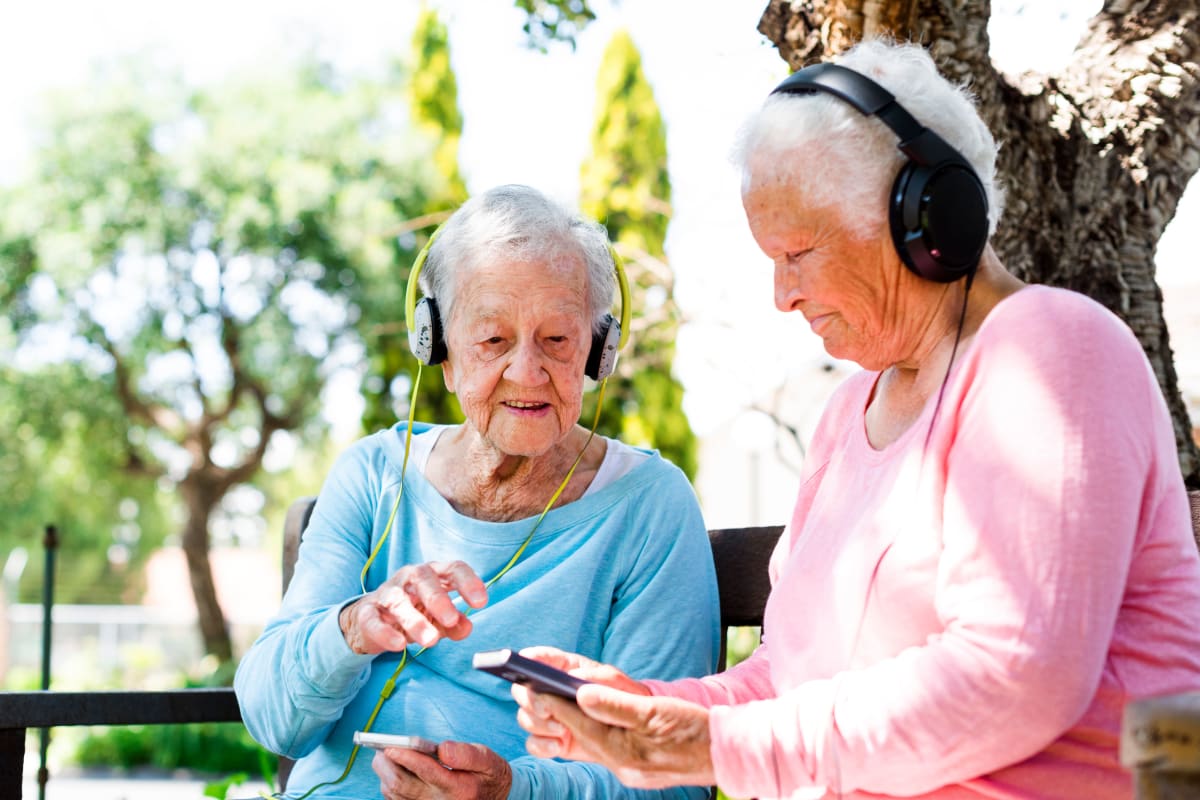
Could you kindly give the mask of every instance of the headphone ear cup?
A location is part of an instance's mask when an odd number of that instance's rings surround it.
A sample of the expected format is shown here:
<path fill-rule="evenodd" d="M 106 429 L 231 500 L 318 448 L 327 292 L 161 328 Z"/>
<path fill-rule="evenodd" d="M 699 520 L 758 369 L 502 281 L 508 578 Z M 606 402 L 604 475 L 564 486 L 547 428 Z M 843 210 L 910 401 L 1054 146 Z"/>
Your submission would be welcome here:
<path fill-rule="evenodd" d="M 965 163 L 949 161 L 933 168 L 910 161 L 898 173 L 893 185 L 889 206 L 889 222 L 894 246 L 905 265 L 918 276 L 937 282 L 953 282 L 971 273 L 977 266 L 988 237 L 987 200 L 983 188 L 973 170 Z"/>
<path fill-rule="evenodd" d="M 621 332 L 620 323 L 609 313 L 604 318 L 598 331 L 593 334 L 591 346 L 585 368 L 585 375 L 597 381 L 609 377 L 615 370 L 618 357 L 618 348 Z"/>
<path fill-rule="evenodd" d="M 424 297 L 414 306 L 413 325 L 408 334 L 410 350 L 423 365 L 436 365 L 441 363 L 448 357 L 439 310 L 435 298 Z"/>

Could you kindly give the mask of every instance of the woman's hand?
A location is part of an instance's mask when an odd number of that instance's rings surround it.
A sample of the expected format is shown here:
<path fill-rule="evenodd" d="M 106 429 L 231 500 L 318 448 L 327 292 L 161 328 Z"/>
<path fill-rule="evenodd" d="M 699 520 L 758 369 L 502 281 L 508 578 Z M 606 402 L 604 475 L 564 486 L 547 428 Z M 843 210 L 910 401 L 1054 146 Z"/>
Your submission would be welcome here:
<path fill-rule="evenodd" d="M 576 703 L 554 696 L 536 693 L 518 684 L 511 691 L 520 708 L 516 719 L 530 734 L 526 749 L 535 756 L 550 758 L 554 757 L 596 762 L 610 769 L 622 783 L 635 788 L 660 788 L 679 785 L 711 785 L 714 781 L 708 726 L 708 709 L 676 698 L 650 696 L 647 688 L 614 668 L 547 648 L 529 648 L 521 653 L 603 685 L 585 686 L 578 691 Z"/>
<path fill-rule="evenodd" d="M 412 642 L 429 648 L 443 637 L 459 641 L 469 635 L 472 625 L 467 616 L 453 604 L 450 594 L 456 590 L 473 609 L 481 607 L 487 603 L 487 587 L 470 566 L 459 561 L 404 566 L 378 588 L 344 607 L 339 614 L 339 625 L 350 648 L 357 654 L 375 654 L 387 651 L 399 652 Z"/>
<path fill-rule="evenodd" d="M 642 695 L 650 695 L 650 690 L 643 684 L 631 678 L 616 667 L 598 662 L 581 655 L 566 652 L 554 647 L 544 646 L 522 648 L 521 655 L 549 665 L 589 681 L 609 686 L 630 693 Z"/>
<path fill-rule="evenodd" d="M 439 745 L 437 759 L 408 748 L 388 748 L 376 753 L 371 766 L 379 777 L 382 795 L 388 800 L 502 800 L 507 797 L 512 781 L 511 766 L 495 752 L 480 744 L 447 741 Z"/>

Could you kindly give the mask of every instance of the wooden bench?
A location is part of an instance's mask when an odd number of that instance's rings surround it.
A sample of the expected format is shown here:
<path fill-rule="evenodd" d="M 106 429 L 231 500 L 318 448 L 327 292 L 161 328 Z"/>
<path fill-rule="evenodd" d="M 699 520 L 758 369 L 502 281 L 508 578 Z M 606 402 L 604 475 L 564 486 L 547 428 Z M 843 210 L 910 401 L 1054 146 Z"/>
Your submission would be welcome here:
<path fill-rule="evenodd" d="M 64 726 L 156 724 L 177 724 L 195 722 L 241 722 L 240 712 L 232 688 L 157 691 L 71 692 L 43 691 L 0 693 L 0 798 L 21 798 L 27 729 Z M 710 531 L 720 595 L 723 653 L 726 627 L 760 626 L 769 589 L 766 565 L 783 526 L 764 526 Z M 302 535 L 312 511 L 314 498 L 301 498 L 291 505 L 285 519 L 282 564 L 283 589 L 291 579 Z M 290 767 L 285 760 L 280 768 L 280 782 L 285 781 Z"/>
<path fill-rule="evenodd" d="M 33 728 L 88 725 L 178 724 L 194 722 L 240 722 L 240 713 L 232 688 L 155 691 L 67 692 L 0 692 L 0 797 L 21 799 L 26 732 Z M 1200 692 L 1133 701 L 1125 709 L 1121 746 L 1121 762 L 1134 772 L 1136 800 L 1177 800 L 1200 797 Z M 766 563 L 783 526 L 739 528 L 709 531 L 717 571 L 723 627 L 760 626 L 768 590 Z M 312 497 L 295 501 L 287 513 L 283 550 L 283 587 L 291 579 L 301 535 L 313 508 Z M 1200 492 L 1190 493 L 1194 528 L 1200 541 Z"/>

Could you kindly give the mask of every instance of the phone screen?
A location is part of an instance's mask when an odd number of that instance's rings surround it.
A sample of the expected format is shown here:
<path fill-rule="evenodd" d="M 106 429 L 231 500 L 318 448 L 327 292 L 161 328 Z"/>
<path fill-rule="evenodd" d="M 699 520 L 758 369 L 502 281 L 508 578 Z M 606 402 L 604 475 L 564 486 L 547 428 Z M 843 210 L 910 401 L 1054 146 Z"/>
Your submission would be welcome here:
<path fill-rule="evenodd" d="M 389 747 L 396 747 L 416 750 L 436 758 L 437 752 L 437 743 L 419 736 L 415 736 L 370 732 L 356 731 L 352 739 L 356 745 L 377 749 L 385 749 Z"/>

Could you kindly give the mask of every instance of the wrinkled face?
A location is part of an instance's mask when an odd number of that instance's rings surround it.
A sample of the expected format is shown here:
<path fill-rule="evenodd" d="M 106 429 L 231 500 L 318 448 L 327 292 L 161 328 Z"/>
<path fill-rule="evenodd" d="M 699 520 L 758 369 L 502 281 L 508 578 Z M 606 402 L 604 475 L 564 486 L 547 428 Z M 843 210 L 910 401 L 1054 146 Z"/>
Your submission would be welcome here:
<path fill-rule="evenodd" d="M 856 236 L 846 230 L 836 209 L 811 205 L 798 185 L 781 177 L 770 159 L 752 159 L 743 182 L 743 205 L 751 231 L 759 247 L 774 263 L 775 305 L 782 311 L 801 311 L 832 357 L 853 360 L 868 369 L 882 369 L 903 359 L 907 327 L 902 308 L 916 278 L 904 268 L 895 252 L 885 222 L 877 235 Z"/>
<path fill-rule="evenodd" d="M 516 261 L 493 257 L 457 275 L 454 311 L 446 326 L 448 357 L 443 367 L 447 388 L 457 395 L 469 425 L 498 450 L 509 455 L 535 456 L 544 453 L 569 433 L 580 414 L 585 365 L 592 337 L 587 302 L 587 272 L 580 256 L 566 256 L 554 261 Z"/>

